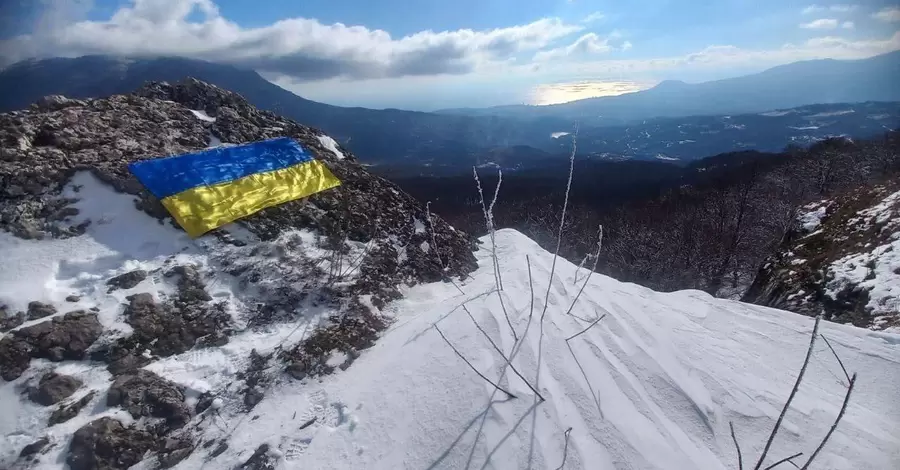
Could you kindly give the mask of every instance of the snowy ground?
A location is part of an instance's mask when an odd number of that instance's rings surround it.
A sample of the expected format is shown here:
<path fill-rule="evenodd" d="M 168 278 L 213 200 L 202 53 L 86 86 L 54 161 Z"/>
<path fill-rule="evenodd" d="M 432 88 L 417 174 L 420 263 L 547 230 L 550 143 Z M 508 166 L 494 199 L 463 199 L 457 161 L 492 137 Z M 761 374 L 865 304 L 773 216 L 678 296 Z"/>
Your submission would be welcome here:
<path fill-rule="evenodd" d="M 196 350 L 157 361 L 146 367 L 188 388 L 190 398 L 208 390 L 220 397 L 216 404 L 190 424 L 204 442 L 227 437 L 228 448 L 214 459 L 209 456 L 214 447 L 200 447 L 177 468 L 229 469 L 246 460 L 260 444 L 268 443 L 280 469 L 557 469 L 599 469 L 737 469 L 737 458 L 727 425 L 732 420 L 746 462 L 755 463 L 803 360 L 814 320 L 800 315 L 716 298 L 694 290 L 666 294 L 592 274 L 574 309 L 567 313 L 585 278 L 583 270 L 576 285 L 576 266 L 559 258 L 548 296 L 546 292 L 554 257 L 517 232 L 505 230 L 496 234 L 505 306 L 519 341 L 514 340 L 497 294 L 487 238 L 478 256 L 480 268 L 458 288 L 446 282 L 405 288 L 405 296 L 382 312 L 394 321 L 373 347 L 365 351 L 348 369 L 320 379 L 296 380 L 283 376 L 265 391 L 265 398 L 249 414 L 242 412 L 235 373 L 245 367 L 249 350 L 272 351 L 277 345 L 297 343 L 319 320 L 311 315 L 296 323 L 240 332 L 224 347 Z M 19 310 L 30 300 L 46 300 L 66 309 L 98 307 L 105 327 L 127 331 L 121 317 L 124 296 L 141 291 L 164 297 L 173 287 L 155 274 L 131 290 L 108 293 L 100 280 L 140 267 L 153 273 L 175 256 L 205 267 L 210 294 L 238 310 L 252 296 L 213 268 L 220 245 L 206 236 L 194 242 L 178 231 L 134 210 L 131 196 L 117 195 L 88 176 L 80 175 L 81 215 L 95 221 L 83 236 L 67 240 L 29 242 L 0 233 L 0 251 L 7 260 L 0 274 L 0 300 Z M 812 467 L 821 469 L 900 468 L 900 409 L 896 400 L 900 382 L 900 336 L 823 322 L 821 329 L 851 371 L 861 374 L 845 418 Z M 22 378 L 0 386 L 0 469 L 10 464 L 23 446 L 47 434 L 55 446 L 40 459 L 39 468 L 63 468 L 68 439 L 74 430 L 99 416 L 112 414 L 128 422 L 127 413 L 105 407 L 104 394 L 110 379 L 103 363 L 34 361 Z M 797 452 L 811 453 L 833 421 L 844 393 L 843 373 L 824 343 L 819 342 L 800 390 L 767 459 L 767 464 Z M 25 385 L 53 366 L 80 378 L 100 393 L 79 416 L 66 423 L 44 430 L 50 409 L 36 405 L 20 395 Z M 461 307 L 464 303 L 476 321 L 507 355 L 514 350 L 513 365 L 547 400 L 541 403 L 523 380 L 515 376 Z M 510 400 L 474 373 L 442 339 L 435 326 L 480 372 L 517 396 Z M 77 305 L 62 301 L 71 293 L 83 296 Z M 568 342 L 601 314 L 605 319 Z M 336 354 L 330 361 L 337 365 L 345 359 Z M 152 458 L 137 467 L 153 468 Z"/>

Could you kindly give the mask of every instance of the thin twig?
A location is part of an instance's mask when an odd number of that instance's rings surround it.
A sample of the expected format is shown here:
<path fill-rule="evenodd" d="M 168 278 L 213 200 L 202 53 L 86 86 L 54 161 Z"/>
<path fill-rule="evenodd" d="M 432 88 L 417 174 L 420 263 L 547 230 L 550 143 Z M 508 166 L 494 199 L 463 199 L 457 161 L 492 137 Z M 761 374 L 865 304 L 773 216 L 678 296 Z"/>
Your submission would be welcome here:
<path fill-rule="evenodd" d="M 600 316 L 588 326 L 582 330 L 575 334 L 567 338 L 566 339 L 567 342 L 576 337 L 584 333 L 592 327 L 598 323 L 604 318 L 605 318 L 606 314 L 604 314 Z"/>
<path fill-rule="evenodd" d="M 528 324 L 530 325 L 532 319 L 534 308 L 534 290 L 533 286 L 532 273 L 529 255 L 526 255 L 526 259 L 528 270 L 529 281 L 530 295 L 530 304 L 529 319 Z"/>
<path fill-rule="evenodd" d="M 735 433 L 734 429 L 733 422 L 729 422 L 729 424 L 731 435 L 736 448 L 738 460 L 738 469 L 743 470 L 743 466 L 742 455 L 740 447 L 737 439 Z"/>
<path fill-rule="evenodd" d="M 810 341 L 809 347 L 804 361 L 799 374 L 787 400 L 784 405 L 761 455 L 753 470 L 759 470 L 769 450 L 780 427 L 786 413 L 790 405 L 798 390 L 806 370 L 811 357 L 816 339 L 818 335 L 818 329 L 822 317 L 819 314 L 816 318 Z"/>
<path fill-rule="evenodd" d="M 573 309 L 584 290 L 592 275 L 596 269 L 597 264 L 599 257 L 600 252 L 602 248 L 603 232 L 603 226 L 599 225 L 598 234 L 597 251 L 595 255 L 593 264 L 590 271 L 584 281 L 581 287 L 570 305 L 570 306 L 566 313 L 567 315 L 571 314 Z"/>
<path fill-rule="evenodd" d="M 480 325 L 466 306 L 462 307 L 476 327 L 490 343 L 500 356 L 503 357 L 509 367 L 532 391 L 535 395 L 539 397 L 540 401 L 546 401 L 543 397 L 522 375 L 512 364 L 511 361 Z"/>
<path fill-rule="evenodd" d="M 835 350 L 827 339 L 824 335 L 819 335 L 825 342 L 837 360 L 845 375 L 849 383 L 851 379 L 842 361 L 837 354 Z"/>
<path fill-rule="evenodd" d="M 804 465 L 801 470 L 806 470 L 812 462 L 813 460 L 825 445 L 838 425 L 846 410 L 858 375 L 855 372 L 849 381 L 849 385 L 841 408 L 833 424 L 826 435 Z"/>
<path fill-rule="evenodd" d="M 436 240 L 435 230 L 430 208 L 431 201 L 427 201 L 426 206 L 426 216 L 428 220 L 431 231 L 431 236 L 433 249 L 435 250 L 435 254 L 441 266 L 442 270 L 446 270 L 445 266 L 439 252 L 438 247 Z"/>
<path fill-rule="evenodd" d="M 780 460 L 765 468 L 764 470 L 770 470 L 785 462 L 789 462 L 793 459 L 802 455 L 804 453 L 800 452 Z"/>
<path fill-rule="evenodd" d="M 565 218 L 574 170 L 574 164 L 577 147 L 577 140 L 578 128 L 577 124 L 573 135 L 572 146 L 572 151 L 570 155 L 570 165 L 563 208 L 562 209 L 558 233 L 557 244 L 552 261 L 551 268 L 540 321 L 542 323 L 548 307 L 549 296 L 552 286 L 553 278 L 561 244 L 562 237 L 564 229 Z"/>
<path fill-rule="evenodd" d="M 564 453 L 562 462 L 559 467 L 556 468 L 556 470 L 562 470 L 565 465 L 567 458 L 567 454 L 570 434 L 573 428 L 569 427 L 564 433 L 565 440 L 564 449 Z"/>
<path fill-rule="evenodd" d="M 493 242 L 493 233 L 495 229 L 493 218 L 493 210 L 498 198 L 500 188 L 502 181 L 502 171 L 498 166 L 498 180 L 492 200 L 488 208 L 488 214 L 490 217 L 490 228 L 492 232 L 492 244 Z M 496 246 L 493 247 L 494 253 L 494 266 L 497 278 L 499 291 L 503 291 L 501 271 L 499 267 L 499 261 L 496 255 Z"/>
<path fill-rule="evenodd" d="M 434 328 L 457 355 L 477 374 L 483 379 L 493 386 L 497 390 L 502 392 L 510 398 L 517 398 L 514 394 L 501 387 L 489 379 L 475 368 L 452 344 L 446 337 L 439 328 L 437 324 L 433 324 Z"/>
<path fill-rule="evenodd" d="M 518 336 L 512 324 L 508 314 L 502 294 L 502 281 L 500 276 L 499 263 L 497 259 L 496 250 L 495 231 L 493 221 L 492 210 L 498 196 L 500 185 L 502 181 L 502 172 L 499 173 L 500 176 L 495 191 L 494 198 L 491 203 L 490 207 L 486 206 L 480 181 L 476 167 L 473 166 L 473 173 L 476 184 L 478 190 L 486 224 L 492 244 L 491 250 L 494 275 L 499 299 L 504 316 L 513 335 L 515 342 L 518 342 Z"/>

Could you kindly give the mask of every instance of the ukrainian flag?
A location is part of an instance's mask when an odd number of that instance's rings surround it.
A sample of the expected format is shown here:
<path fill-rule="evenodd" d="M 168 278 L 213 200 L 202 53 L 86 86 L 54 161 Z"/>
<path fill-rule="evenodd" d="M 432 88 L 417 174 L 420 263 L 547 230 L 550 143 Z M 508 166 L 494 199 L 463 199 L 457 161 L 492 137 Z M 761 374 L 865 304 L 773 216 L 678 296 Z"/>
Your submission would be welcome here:
<path fill-rule="evenodd" d="M 169 212 L 191 237 L 197 237 L 211 230 L 266 208 L 304 197 L 338 186 L 340 182 L 322 162 L 313 159 L 310 153 L 291 138 L 278 138 L 244 145 L 214 148 L 201 152 L 129 163 L 129 169 L 148 190 L 159 199 Z"/>

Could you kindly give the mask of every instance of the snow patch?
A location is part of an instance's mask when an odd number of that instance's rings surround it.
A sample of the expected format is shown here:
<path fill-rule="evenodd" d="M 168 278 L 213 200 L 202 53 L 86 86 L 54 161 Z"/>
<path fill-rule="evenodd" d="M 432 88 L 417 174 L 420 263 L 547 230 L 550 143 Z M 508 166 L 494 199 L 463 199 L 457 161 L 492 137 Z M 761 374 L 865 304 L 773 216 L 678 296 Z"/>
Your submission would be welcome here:
<path fill-rule="evenodd" d="M 344 160 L 345 156 L 338 148 L 337 142 L 334 139 L 327 135 L 319 135 L 318 138 L 320 142 L 324 147 L 332 152 L 338 160 Z"/>
<path fill-rule="evenodd" d="M 206 122 L 215 122 L 216 118 L 212 117 L 207 114 L 205 110 L 190 110 L 191 112 L 196 118 Z"/>
<path fill-rule="evenodd" d="M 803 230 L 808 233 L 817 230 L 826 214 L 830 202 L 826 200 L 808 204 L 802 207 L 798 214 L 797 218 Z"/>

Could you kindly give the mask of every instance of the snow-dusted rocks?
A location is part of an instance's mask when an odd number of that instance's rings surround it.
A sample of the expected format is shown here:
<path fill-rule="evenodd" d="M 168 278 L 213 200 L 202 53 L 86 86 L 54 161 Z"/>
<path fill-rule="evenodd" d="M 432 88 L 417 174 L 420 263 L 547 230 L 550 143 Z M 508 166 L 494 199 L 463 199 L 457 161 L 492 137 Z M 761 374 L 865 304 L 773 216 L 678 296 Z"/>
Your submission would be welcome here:
<path fill-rule="evenodd" d="M 812 203 L 803 207 L 798 215 L 796 228 L 788 234 L 778 254 L 767 261 L 745 296 L 744 300 L 811 315 L 824 313 L 826 319 L 874 329 L 889 329 L 900 331 L 900 183 L 889 181 L 879 186 L 859 189 L 842 197 Z"/>

